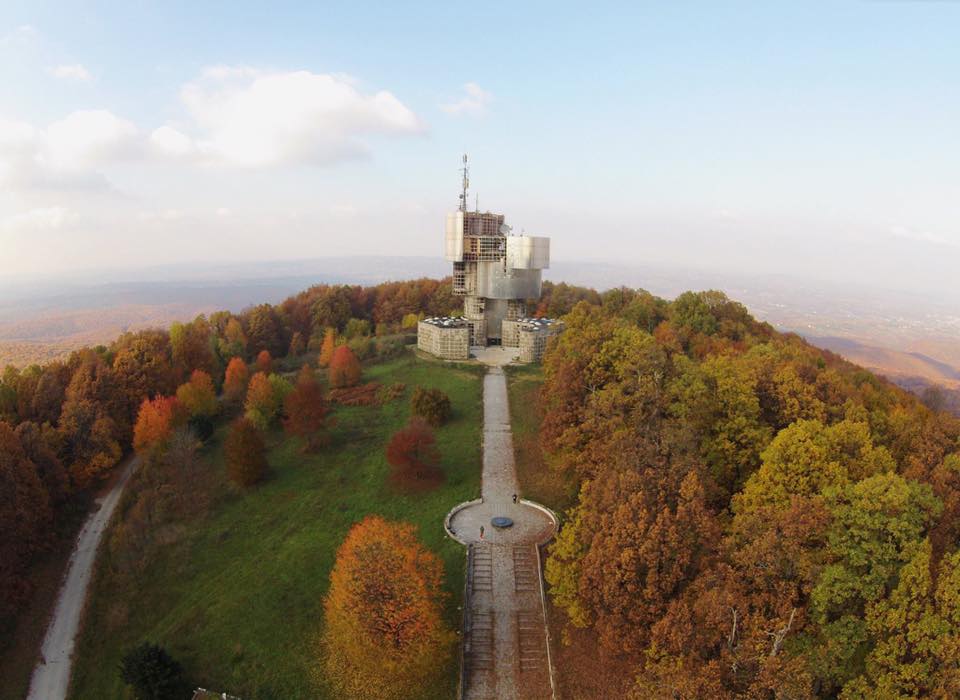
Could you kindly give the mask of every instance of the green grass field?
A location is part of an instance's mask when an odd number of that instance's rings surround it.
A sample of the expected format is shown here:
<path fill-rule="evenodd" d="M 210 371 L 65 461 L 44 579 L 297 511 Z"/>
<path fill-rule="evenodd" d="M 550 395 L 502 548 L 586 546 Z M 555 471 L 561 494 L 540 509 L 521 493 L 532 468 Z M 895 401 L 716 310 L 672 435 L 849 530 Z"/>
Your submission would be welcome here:
<path fill-rule="evenodd" d="M 576 492 L 571 481 L 549 467 L 540 450 L 539 435 L 541 418 L 539 393 L 543 383 L 543 371 L 541 365 L 513 365 L 507 367 L 508 390 L 518 479 L 523 496 L 549 507 L 560 513 L 575 502 Z"/>
<path fill-rule="evenodd" d="M 477 496 L 480 476 L 481 368 L 422 362 L 410 356 L 365 369 L 364 381 L 405 382 L 405 396 L 383 407 L 337 407 L 333 444 L 316 455 L 301 455 L 298 443 L 277 432 L 268 437 L 271 478 L 244 493 L 226 487 L 221 453 L 222 427 L 204 450 L 204 461 L 212 472 L 208 487 L 217 491 L 206 515 L 183 525 L 174 542 L 162 547 L 133 585 L 112 576 L 108 561 L 101 560 L 79 644 L 70 698 L 84 700 L 128 697 L 116 668 L 126 650 L 145 639 L 162 644 L 183 664 L 192 683 L 252 699 L 327 698 L 325 689 L 312 680 L 318 666 L 315 642 L 322 625 L 322 605 L 335 552 L 351 525 L 372 513 L 417 524 L 422 541 L 442 558 L 446 567 L 447 617 L 452 628 L 459 629 L 464 570 L 464 548 L 444 536 L 442 518 L 454 504 Z M 447 481 L 434 492 L 408 496 L 394 492 L 388 484 L 384 447 L 391 434 L 407 421 L 411 391 L 418 385 L 440 388 L 451 397 L 455 416 L 436 433 Z M 424 698 L 450 698 L 456 693 L 457 655 L 453 653 L 442 684 L 425 690 Z"/>

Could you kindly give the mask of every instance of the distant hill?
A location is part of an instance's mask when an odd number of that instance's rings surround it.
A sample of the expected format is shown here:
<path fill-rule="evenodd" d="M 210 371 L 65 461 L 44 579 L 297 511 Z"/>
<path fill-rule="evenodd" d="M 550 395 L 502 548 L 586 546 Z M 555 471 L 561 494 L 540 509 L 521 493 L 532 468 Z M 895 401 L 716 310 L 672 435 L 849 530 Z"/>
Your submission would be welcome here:
<path fill-rule="evenodd" d="M 263 303 L 278 303 L 287 297 L 315 284 L 332 283 L 371 285 L 386 281 L 443 276 L 448 273 L 441 258 L 363 256 L 282 262 L 169 266 L 129 272 L 109 272 L 101 276 L 26 285 L 0 284 L 0 370 L 8 364 L 20 366 L 62 359 L 78 348 L 111 342 L 124 332 L 156 327 L 168 327 L 173 321 L 184 321 L 220 310 L 238 312 L 247 307 Z"/>
<path fill-rule="evenodd" d="M 854 363 L 886 375 L 890 378 L 901 377 L 916 377 L 951 388 L 960 388 L 960 369 L 918 352 L 906 352 L 870 345 L 854 339 L 834 337 L 808 336 L 804 337 L 814 345 L 836 352 Z"/>
<path fill-rule="evenodd" d="M 906 352 L 875 346 L 851 338 L 805 336 L 808 341 L 816 346 L 836 352 L 848 360 L 886 377 L 900 386 L 924 398 L 926 402 L 943 402 L 935 407 L 946 409 L 960 415 L 960 369 L 918 352 Z"/>

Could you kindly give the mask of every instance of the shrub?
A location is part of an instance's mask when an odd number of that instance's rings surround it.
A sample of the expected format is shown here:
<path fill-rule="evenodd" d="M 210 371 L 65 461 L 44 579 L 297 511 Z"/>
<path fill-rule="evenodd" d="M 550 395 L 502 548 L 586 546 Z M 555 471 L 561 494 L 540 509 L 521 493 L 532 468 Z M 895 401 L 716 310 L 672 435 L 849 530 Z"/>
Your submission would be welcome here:
<path fill-rule="evenodd" d="M 389 403 L 402 397 L 406 389 L 405 383 L 395 382 L 388 385 L 381 387 L 378 392 L 378 399 L 380 404 Z"/>
<path fill-rule="evenodd" d="M 413 394 L 411 401 L 411 408 L 414 415 L 421 417 L 433 427 L 438 427 L 444 424 L 451 415 L 452 409 L 449 397 L 443 392 L 438 389 L 418 387 Z"/>
<path fill-rule="evenodd" d="M 180 664 L 175 660 L 161 647 L 155 644 L 144 642 L 131 650 L 121 659 L 120 672 L 122 680 L 133 687 L 135 696 L 139 700 L 181 700 L 189 691 Z"/>
<path fill-rule="evenodd" d="M 379 360 L 384 360 L 399 356 L 403 352 L 405 345 L 404 339 L 394 337 L 379 340 L 376 344 L 376 355 Z"/>
<path fill-rule="evenodd" d="M 371 382 L 361 385 L 330 390 L 328 397 L 331 402 L 346 406 L 373 406 L 380 405 L 381 401 L 381 385 L 377 382 Z"/>
<path fill-rule="evenodd" d="M 348 340 L 347 345 L 360 360 L 366 359 L 374 355 L 376 351 L 376 343 L 372 338 L 365 336 L 359 336 Z"/>

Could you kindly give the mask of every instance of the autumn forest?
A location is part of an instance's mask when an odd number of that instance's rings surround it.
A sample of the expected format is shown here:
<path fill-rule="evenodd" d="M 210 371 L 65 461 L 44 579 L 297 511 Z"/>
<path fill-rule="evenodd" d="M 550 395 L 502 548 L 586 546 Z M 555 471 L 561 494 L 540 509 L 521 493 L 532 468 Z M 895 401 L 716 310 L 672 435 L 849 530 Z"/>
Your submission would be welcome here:
<path fill-rule="evenodd" d="M 559 535 L 545 550 L 545 577 L 561 697 L 700 698 L 951 698 L 960 694 L 960 419 L 932 409 L 886 380 L 752 318 L 744 307 L 718 292 L 688 292 L 671 301 L 632 289 L 593 290 L 545 282 L 537 315 L 565 318 L 566 330 L 550 343 L 529 410 L 538 427 L 536 480 L 551 483 L 562 522 Z M 192 441 L 221 441 L 227 477 L 236 488 L 249 488 L 266 478 L 269 450 L 286 450 L 278 435 L 296 439 L 296 456 L 356 447 L 343 437 L 365 420 L 331 407 L 390 406 L 407 391 L 401 382 L 361 382 L 361 374 L 410 355 L 410 332 L 422 316 L 452 313 L 458 305 L 448 280 L 423 280 L 366 287 L 319 285 L 274 306 L 264 305 L 122 336 L 109 346 L 82 349 L 63 362 L 4 371 L 0 384 L 0 493 L 11 495 L 0 502 L 0 632 L 14 631 L 36 588 L 38 564 L 57 542 L 73 535 L 94 494 L 133 452 L 167 465 L 161 489 L 139 488 L 111 545 L 111 566 L 133 581 L 159 545 L 139 545 L 140 527 L 200 518 L 188 484 L 200 483 Z M 366 603 L 356 583 L 369 569 L 404 579 L 400 590 L 413 591 L 412 628 L 384 627 L 407 656 L 377 679 L 378 646 L 328 647 L 325 682 L 349 697 L 390 697 L 417 687 L 436 670 L 431 658 L 454 659 L 449 574 L 460 550 L 424 547 L 414 527 L 373 517 L 359 518 L 328 559 L 330 591 L 323 604 L 329 638 L 349 636 Z M 434 431 L 465 410 L 439 389 L 411 387 L 411 414 L 378 450 L 389 464 L 388 493 L 416 505 L 443 482 L 469 496 L 475 484 L 443 469 Z M 343 669 L 363 667 L 371 683 L 358 685 Z M 441 371 L 423 362 L 409 377 Z M 270 694 L 253 684 L 251 698 Z"/>

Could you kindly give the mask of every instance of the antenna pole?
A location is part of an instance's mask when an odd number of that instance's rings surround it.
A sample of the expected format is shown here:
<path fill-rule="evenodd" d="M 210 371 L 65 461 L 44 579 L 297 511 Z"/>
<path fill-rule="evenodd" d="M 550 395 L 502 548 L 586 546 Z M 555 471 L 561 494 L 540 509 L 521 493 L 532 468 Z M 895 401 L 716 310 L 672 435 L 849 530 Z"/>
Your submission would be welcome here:
<path fill-rule="evenodd" d="M 469 178 L 468 157 L 465 153 L 462 160 L 464 166 L 461 168 L 462 176 L 462 192 L 460 196 L 460 212 L 467 212 L 467 193 L 469 185 Z"/>

